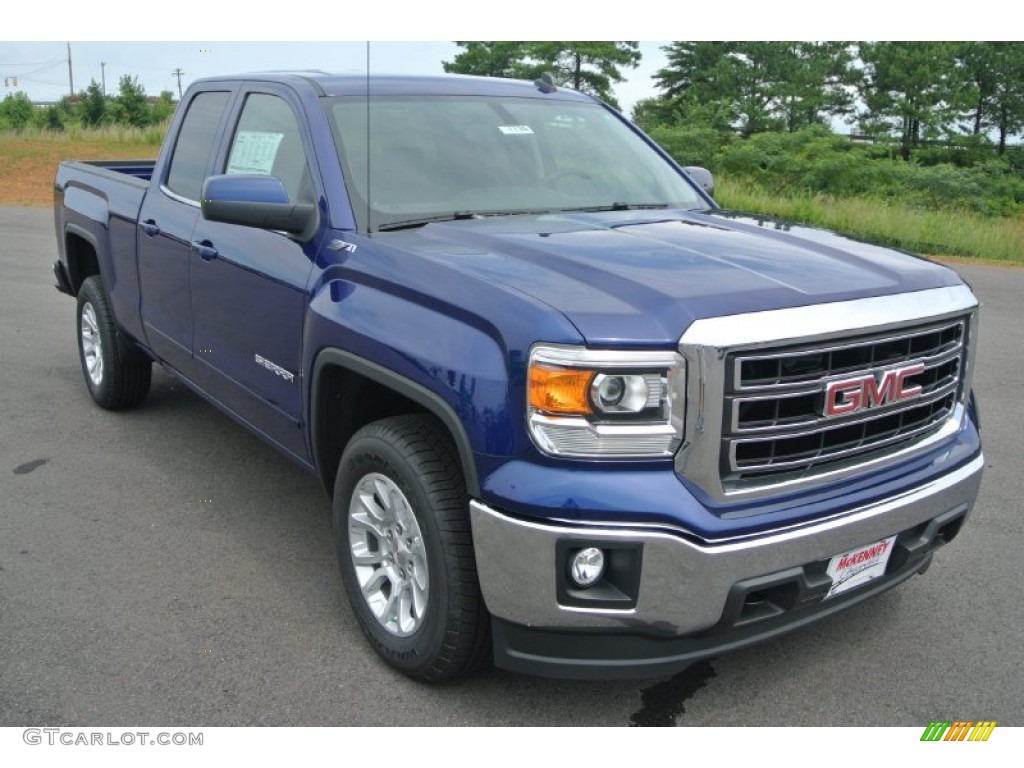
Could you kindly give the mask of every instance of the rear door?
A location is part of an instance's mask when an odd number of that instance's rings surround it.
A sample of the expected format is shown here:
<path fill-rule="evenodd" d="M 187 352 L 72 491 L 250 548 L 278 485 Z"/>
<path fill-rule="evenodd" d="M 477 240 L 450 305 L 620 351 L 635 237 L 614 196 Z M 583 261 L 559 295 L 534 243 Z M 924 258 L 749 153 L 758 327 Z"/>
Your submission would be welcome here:
<path fill-rule="evenodd" d="M 210 394 L 251 425 L 296 456 L 308 458 L 301 428 L 303 381 L 300 373 L 303 325 L 307 302 L 307 288 L 320 234 L 303 243 L 284 233 L 210 221 L 200 217 L 191 238 L 199 250 L 193 253 L 190 278 L 192 308 L 195 325 L 193 350 L 200 384 Z M 271 174 L 281 180 L 292 201 L 315 202 L 322 200 L 322 187 L 313 162 L 312 142 L 300 102 L 289 88 L 265 83 L 245 83 L 213 173 Z"/>
<path fill-rule="evenodd" d="M 155 354 L 190 379 L 195 376 L 192 358 L 193 320 L 190 293 L 190 255 L 193 230 L 198 219 L 202 185 L 213 159 L 216 138 L 227 116 L 232 90 L 226 89 L 197 92 L 191 97 L 167 161 L 161 163 L 163 178 L 154 179 L 140 212 L 138 226 L 138 264 L 141 298 L 140 311 L 147 343 Z"/>

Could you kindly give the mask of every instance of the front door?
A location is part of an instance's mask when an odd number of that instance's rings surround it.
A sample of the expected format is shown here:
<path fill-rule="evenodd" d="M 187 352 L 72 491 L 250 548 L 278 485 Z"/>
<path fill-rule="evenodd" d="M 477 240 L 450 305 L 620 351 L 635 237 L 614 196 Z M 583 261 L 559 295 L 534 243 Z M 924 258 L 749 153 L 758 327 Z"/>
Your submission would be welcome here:
<path fill-rule="evenodd" d="M 304 383 L 300 373 L 303 325 L 308 300 L 307 289 L 319 236 L 303 244 L 283 233 L 199 219 L 192 234 L 191 299 L 195 326 L 193 350 L 200 386 L 240 417 L 294 455 L 308 460 L 301 424 Z M 270 86 L 254 86 L 245 96 L 226 151 L 214 173 L 270 174 L 280 179 L 293 202 L 314 202 L 317 198 L 307 156 L 307 139 L 295 114 L 300 105 L 289 101 L 287 91 Z"/>

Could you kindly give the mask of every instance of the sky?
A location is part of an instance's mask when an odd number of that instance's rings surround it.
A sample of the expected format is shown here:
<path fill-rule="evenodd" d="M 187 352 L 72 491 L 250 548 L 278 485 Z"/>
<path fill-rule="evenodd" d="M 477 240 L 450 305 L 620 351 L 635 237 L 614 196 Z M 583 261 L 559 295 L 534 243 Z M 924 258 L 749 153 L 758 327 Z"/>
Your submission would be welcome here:
<path fill-rule="evenodd" d="M 637 69 L 623 71 L 628 81 L 615 86 L 615 94 L 627 115 L 637 100 L 656 94 L 652 76 L 666 62 L 658 38 L 700 39 L 999 39 L 1007 34 L 997 14 L 964 14 L 961 0 L 929 0 L 926 15 L 914 4 L 897 5 L 888 0 L 860 0 L 855 4 L 829 4 L 814 0 L 730 0 L 726 3 L 674 3 L 663 0 L 630 0 L 628 4 L 552 3 L 548 0 L 518 0 L 511 4 L 458 0 L 259 4 L 216 3 L 209 0 L 179 0 L 165 5 L 126 0 L 51 0 L 22 4 L 5 14 L 0 39 L 0 78 L 18 77 L 18 88 L 36 100 L 56 100 L 68 92 L 67 44 L 70 40 L 75 92 L 84 89 L 92 79 L 101 82 L 104 61 L 107 93 L 116 92 L 118 79 L 125 74 L 136 75 L 149 95 L 178 88 L 172 72 L 180 67 L 182 90 L 197 77 L 282 68 L 366 72 L 366 40 L 370 45 L 371 71 L 385 73 L 442 73 L 442 60 L 453 58 L 459 50 L 451 40 L 519 39 L 527 40 L 628 38 L 641 41 L 642 62 Z M 200 30 L 211 39 L 188 42 Z M 0 98 L 15 88 L 2 88 Z"/>
<path fill-rule="evenodd" d="M 177 95 L 177 80 L 172 71 L 182 69 L 182 91 L 194 78 L 273 69 L 319 69 L 337 73 L 366 71 L 367 41 L 331 42 L 294 41 L 290 42 L 118 42 L 81 41 L 70 43 L 74 88 L 77 93 L 87 87 L 92 79 L 101 84 L 104 71 L 107 93 L 116 93 L 120 76 L 135 75 L 150 96 L 169 89 Z M 18 77 L 18 88 L 6 87 L 0 96 L 20 89 L 35 101 L 56 101 L 68 93 L 67 42 L 0 42 L 0 78 Z M 454 42 L 379 42 L 369 43 L 371 72 L 399 74 L 443 74 L 442 61 L 451 60 L 461 51 Z M 660 47 L 668 42 L 641 42 L 642 61 L 638 68 L 622 71 L 627 81 L 615 86 L 615 94 L 627 115 L 636 101 L 657 94 L 652 77 L 667 61 Z"/>

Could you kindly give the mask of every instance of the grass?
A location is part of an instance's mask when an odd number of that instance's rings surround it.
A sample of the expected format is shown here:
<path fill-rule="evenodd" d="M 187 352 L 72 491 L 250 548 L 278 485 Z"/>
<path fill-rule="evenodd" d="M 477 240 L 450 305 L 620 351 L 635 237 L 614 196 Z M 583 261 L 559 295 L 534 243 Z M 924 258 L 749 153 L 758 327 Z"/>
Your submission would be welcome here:
<path fill-rule="evenodd" d="M 127 125 L 107 125 L 90 129 L 77 124 L 70 124 L 62 131 L 55 131 L 35 126 L 16 131 L 6 130 L 0 131 L 0 146 L 11 139 L 24 139 L 34 142 L 55 143 L 94 142 L 119 144 L 128 143 L 137 143 L 150 145 L 159 148 L 169 123 L 164 123 L 144 128 L 138 128 Z"/>
<path fill-rule="evenodd" d="M 716 199 L 722 207 L 774 216 L 796 222 L 829 229 L 874 243 L 932 255 L 978 259 L 992 262 L 1024 264 L 1024 217 L 987 217 L 968 211 L 923 210 L 893 202 L 860 197 L 840 198 L 820 194 L 771 192 L 754 183 L 744 183 L 741 179 L 720 177 L 716 181 Z"/>
<path fill-rule="evenodd" d="M 32 127 L 21 132 L 0 131 L 0 205 L 19 205 L 40 206 L 51 205 L 53 198 L 53 181 L 58 163 L 65 160 L 152 159 L 157 156 L 166 126 L 139 129 L 125 126 L 107 126 L 90 130 L 74 126 L 62 132 L 47 131 Z"/>

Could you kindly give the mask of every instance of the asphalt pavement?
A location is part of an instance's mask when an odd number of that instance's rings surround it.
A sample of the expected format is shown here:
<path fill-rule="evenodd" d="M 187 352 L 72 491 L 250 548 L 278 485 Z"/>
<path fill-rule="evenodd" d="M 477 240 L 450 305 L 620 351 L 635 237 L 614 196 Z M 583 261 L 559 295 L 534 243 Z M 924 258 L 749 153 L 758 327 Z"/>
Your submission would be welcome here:
<path fill-rule="evenodd" d="M 389 669 L 370 651 L 347 605 L 332 552 L 328 499 L 317 481 L 158 369 L 150 397 L 142 409 L 118 414 L 102 411 L 89 399 L 76 355 L 74 301 L 54 291 L 50 266 L 56 254 L 52 213 L 46 209 L 0 208 L 0 726 L 93 725 L 599 725 L 660 724 L 696 725 L 919 726 L 936 719 L 997 720 L 1000 725 L 1024 725 L 1024 602 L 1021 598 L 1024 497 L 1024 269 L 959 266 L 985 305 L 975 383 L 981 402 L 987 468 L 978 505 L 957 541 L 938 553 L 928 574 L 815 626 L 751 649 L 711 660 L 669 680 L 602 683 L 549 681 L 491 670 L 442 687 L 418 684 Z"/>

